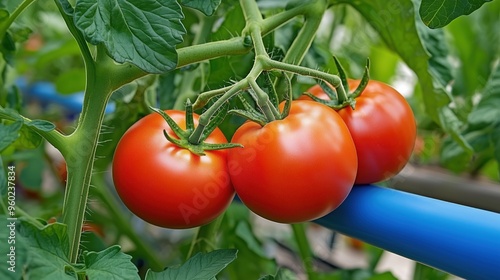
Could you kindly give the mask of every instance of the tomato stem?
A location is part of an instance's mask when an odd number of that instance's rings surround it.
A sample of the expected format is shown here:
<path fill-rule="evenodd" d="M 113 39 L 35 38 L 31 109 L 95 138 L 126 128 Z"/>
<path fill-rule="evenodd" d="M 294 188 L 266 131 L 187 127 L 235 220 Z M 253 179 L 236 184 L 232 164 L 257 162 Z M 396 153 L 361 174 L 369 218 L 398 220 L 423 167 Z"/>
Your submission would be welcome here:
<path fill-rule="evenodd" d="M 200 143 L 202 139 L 201 139 L 204 131 L 209 122 L 212 117 L 218 110 L 221 106 L 231 98 L 245 88 L 248 87 L 246 79 L 243 79 L 236 83 L 211 106 L 204 113 L 200 115 L 198 125 L 193 132 L 189 137 L 188 140 L 191 144 L 196 145 Z"/>
<path fill-rule="evenodd" d="M 204 92 L 198 95 L 198 96 L 193 105 L 193 107 L 196 111 L 196 109 L 200 109 L 206 105 L 210 99 L 219 95 L 226 93 L 230 88 L 231 90 L 232 86 L 233 85 L 225 87 L 216 89 Z"/>
<path fill-rule="evenodd" d="M 261 109 L 265 116 L 268 122 L 274 121 L 278 117 L 280 116 L 276 116 L 276 115 L 271 108 L 273 108 L 273 105 L 272 105 L 266 92 L 263 91 L 259 86 L 254 79 L 249 79 L 249 82 L 250 86 L 255 93 L 255 100 L 257 104 L 257 106 Z"/>
<path fill-rule="evenodd" d="M 314 271 L 313 262 L 313 254 L 309 244 L 308 237 L 307 239 L 305 224 L 303 223 L 297 223 L 295 224 L 291 224 L 292 229 L 294 238 L 298 246 L 299 252 L 309 280 L 317 280 L 319 275 Z"/>
<path fill-rule="evenodd" d="M 10 15 L 6 20 L 2 20 L 0 24 L 0 40 L 4 40 L 3 39 L 8 29 L 13 23 L 18 16 L 29 6 L 34 2 L 36 1 L 34 0 L 23 0 Z"/>
<path fill-rule="evenodd" d="M 335 87 L 343 86 L 341 80 L 338 76 L 327 73 L 317 70 L 301 66 L 291 64 L 277 61 L 268 59 L 267 63 L 271 69 L 278 69 L 284 71 L 301 75 L 320 79 L 325 81 L 331 84 Z"/>
<path fill-rule="evenodd" d="M 188 254 L 186 260 L 190 258 L 195 254 L 200 252 L 205 253 L 215 249 L 216 247 L 216 238 L 223 219 L 224 214 L 222 214 L 207 225 L 202 226 L 198 228 L 196 233 L 193 238 Z"/>

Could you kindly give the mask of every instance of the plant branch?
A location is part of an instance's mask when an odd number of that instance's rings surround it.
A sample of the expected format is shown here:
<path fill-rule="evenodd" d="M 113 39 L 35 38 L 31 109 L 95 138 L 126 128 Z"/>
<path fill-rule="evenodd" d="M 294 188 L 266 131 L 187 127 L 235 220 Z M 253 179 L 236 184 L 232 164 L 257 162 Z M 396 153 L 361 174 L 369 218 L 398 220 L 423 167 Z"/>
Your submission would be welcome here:
<path fill-rule="evenodd" d="M 273 60 L 268 60 L 267 63 L 271 69 L 279 69 L 286 72 L 292 73 L 315 78 L 323 80 L 331 84 L 336 88 L 342 85 L 341 80 L 338 76 L 327 73 L 317 70 L 306 67 L 291 64 L 277 61 Z"/>
<path fill-rule="evenodd" d="M 61 5 L 63 5 L 62 1 L 55 1 L 60 13 L 64 20 L 70 32 L 75 39 L 80 49 L 85 65 L 90 65 L 94 63 L 94 61 L 88 45 L 82 33 L 76 26 L 74 23 L 71 10 L 71 14 L 67 13 L 69 9 L 73 10 L 73 7 L 70 6 L 65 8 Z"/>
<path fill-rule="evenodd" d="M 273 15 L 263 20 L 261 26 L 262 31 L 262 35 L 264 36 L 283 25 L 297 16 L 302 15 L 307 11 L 302 4 L 300 5 L 285 11 Z M 311 2 L 303 5 L 310 5 L 315 3 Z"/>
<path fill-rule="evenodd" d="M 191 258 L 195 253 L 205 253 L 215 249 L 216 247 L 216 238 L 224 215 L 222 214 L 213 221 L 206 225 L 202 226 L 198 228 L 197 232 L 193 238 L 188 254 L 186 258 L 187 259 Z"/>
<path fill-rule="evenodd" d="M 0 42 L 4 37 L 8 29 L 19 15 L 30 5 L 37 0 L 25 0 L 13 11 L 7 19 L 1 23 L 0 24 Z"/>
<path fill-rule="evenodd" d="M 231 39 L 212 42 L 204 43 L 202 44 L 184 47 L 177 50 L 178 58 L 178 63 L 177 68 L 179 68 L 195 63 L 223 56 L 235 55 L 244 54 L 250 50 L 251 46 L 246 43 L 244 37 L 236 37 Z"/>
<path fill-rule="evenodd" d="M 257 106 L 261 109 L 265 116 L 268 122 L 276 120 L 277 116 L 274 113 L 271 108 L 270 102 L 268 94 L 261 89 L 254 79 L 249 79 L 249 84 L 252 89 L 255 93 L 255 100 L 257 104 Z"/>
<path fill-rule="evenodd" d="M 101 128 L 107 103 L 112 93 L 112 84 L 113 75 L 109 75 L 109 71 L 108 67 L 102 67 L 98 60 L 97 64 L 92 64 L 93 67 L 87 67 L 87 82 L 82 111 L 76 129 L 68 138 L 69 143 L 68 146 L 72 148 L 65 157 L 68 173 L 68 178 L 62 213 L 63 221 L 68 226 L 69 248 L 68 256 L 71 262 L 76 262 L 78 254 L 81 234 L 81 230 L 84 218 L 92 174 L 93 166 Z"/>
<path fill-rule="evenodd" d="M 317 31 L 321 22 L 326 5 L 322 0 L 312 2 L 312 5 L 309 11 L 306 15 L 304 24 L 294 40 L 291 45 L 283 59 L 283 62 L 292 63 L 297 65 L 301 63 L 307 51 L 310 47 L 315 37 Z"/>
<path fill-rule="evenodd" d="M 309 280 L 318 280 L 318 275 L 314 270 L 312 260 L 313 262 L 313 256 L 306 233 L 305 226 L 302 222 L 298 224 L 292 224 L 291 226 L 293 231 L 293 235 L 298 247 L 300 255 L 306 271 Z"/>
<path fill-rule="evenodd" d="M 233 87 L 233 85 L 225 87 L 216 89 L 204 92 L 198 95 L 197 99 L 196 100 L 193 105 L 193 109 L 200 109 L 207 104 L 210 99 L 216 96 L 224 94 L 226 92 Z"/>
<path fill-rule="evenodd" d="M 212 117 L 223 104 L 242 90 L 248 88 L 248 84 L 247 79 L 244 79 L 231 86 L 231 88 L 226 92 L 211 106 L 204 113 L 199 116 L 198 125 L 193 132 L 189 138 L 189 142 L 193 144 L 199 144 L 202 135 L 205 128 L 209 122 Z"/>
<path fill-rule="evenodd" d="M 62 153 L 63 155 L 67 153 L 68 148 L 67 141 L 67 136 L 63 134 L 56 130 L 47 131 L 39 129 L 34 126 L 29 126 L 27 127 L 41 136 Z M 3 107 L 0 105 L 0 119 L 6 119 L 14 121 L 18 120 L 7 114 L 2 111 Z M 21 116 L 24 122 L 25 123 L 29 123 L 33 121 L 27 117 Z"/>

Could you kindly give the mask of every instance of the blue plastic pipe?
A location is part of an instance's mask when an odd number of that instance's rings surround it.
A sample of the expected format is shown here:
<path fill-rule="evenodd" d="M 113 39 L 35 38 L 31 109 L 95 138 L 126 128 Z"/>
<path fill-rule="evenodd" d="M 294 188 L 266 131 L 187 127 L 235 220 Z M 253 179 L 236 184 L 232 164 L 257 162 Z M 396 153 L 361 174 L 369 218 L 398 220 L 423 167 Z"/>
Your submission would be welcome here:
<path fill-rule="evenodd" d="M 460 277 L 467 279 L 500 279 L 500 214 L 483 210 L 377 186 L 369 185 L 365 186 L 355 186 L 344 203 L 331 213 L 314 222 L 349 236 L 359 239 L 376 246 Z"/>

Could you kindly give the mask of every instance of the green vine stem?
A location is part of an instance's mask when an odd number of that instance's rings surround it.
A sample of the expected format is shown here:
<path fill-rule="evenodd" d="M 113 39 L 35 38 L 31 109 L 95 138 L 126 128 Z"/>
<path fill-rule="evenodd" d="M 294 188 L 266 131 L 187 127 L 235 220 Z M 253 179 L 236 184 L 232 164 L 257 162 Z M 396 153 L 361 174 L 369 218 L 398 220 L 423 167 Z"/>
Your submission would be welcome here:
<path fill-rule="evenodd" d="M 309 68 L 273 60 L 268 60 L 267 64 L 270 69 L 277 69 L 291 73 L 297 74 L 301 75 L 320 79 L 325 81 L 331 84 L 336 88 L 342 86 L 341 79 L 336 75 L 329 74 L 324 72 Z"/>
<path fill-rule="evenodd" d="M 313 256 L 306 233 L 305 225 L 303 222 L 298 224 L 293 224 L 291 225 L 293 233 L 294 238 L 297 244 L 301 258 L 309 280 L 317 280 L 319 275 L 314 271 L 313 262 Z"/>
<path fill-rule="evenodd" d="M 310 47 L 315 37 L 325 11 L 327 6 L 326 0 L 317 0 L 309 3 L 311 4 L 306 8 L 305 20 L 304 24 L 289 48 L 283 59 L 283 63 L 289 63 L 297 65 L 300 65 L 307 51 Z M 287 86 L 284 78 L 278 78 L 275 84 L 275 87 L 278 92 L 283 92 L 285 87 Z"/>
<path fill-rule="evenodd" d="M 202 135 L 205 128 L 208 124 L 210 120 L 220 107 L 231 98 L 237 94 L 242 90 L 248 87 L 247 79 L 243 79 L 235 84 L 225 93 L 211 106 L 204 113 L 199 116 L 198 125 L 193 132 L 189 138 L 189 142 L 193 144 L 199 144 Z"/>
<path fill-rule="evenodd" d="M 0 25 L 0 41 L 2 41 L 8 29 L 19 15 L 29 6 L 34 2 L 37 0 L 26 0 L 22 2 L 17 7 L 10 15 L 6 20 L 1 22 Z"/>
<path fill-rule="evenodd" d="M 188 254 L 186 258 L 187 259 L 191 258 L 195 253 L 205 253 L 215 249 L 216 247 L 216 238 L 224 215 L 221 215 L 208 224 L 198 228 L 196 233 L 193 238 Z"/>
<path fill-rule="evenodd" d="M 82 110 L 76 130 L 68 138 L 68 146 L 73 148 L 64 155 L 67 164 L 68 178 L 65 196 L 64 200 L 62 218 L 64 223 L 68 225 L 69 249 L 68 256 L 71 262 L 76 262 L 79 248 L 81 231 L 85 212 L 96 151 L 107 102 L 113 90 L 111 86 L 109 71 L 106 67 L 101 67 L 101 64 L 97 63 L 92 67 L 87 66 L 87 82 L 84 101 Z"/>
<path fill-rule="evenodd" d="M 198 95 L 197 99 L 196 100 L 194 104 L 193 102 L 193 109 L 200 109 L 206 105 L 211 98 L 221 95 L 225 93 L 233 87 L 231 86 L 233 85 L 225 87 L 216 89 L 204 92 Z"/>

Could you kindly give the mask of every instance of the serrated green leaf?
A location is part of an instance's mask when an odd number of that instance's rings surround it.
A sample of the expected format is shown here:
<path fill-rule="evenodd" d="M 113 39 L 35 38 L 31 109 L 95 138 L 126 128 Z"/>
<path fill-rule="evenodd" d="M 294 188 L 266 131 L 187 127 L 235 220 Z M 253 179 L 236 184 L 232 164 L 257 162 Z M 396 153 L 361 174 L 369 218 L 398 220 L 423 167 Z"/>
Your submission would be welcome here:
<path fill-rule="evenodd" d="M 181 4 L 188 7 L 196 9 L 200 11 L 206 15 L 209 16 L 213 15 L 213 14 L 221 3 L 221 0 L 181 0 Z"/>
<path fill-rule="evenodd" d="M 132 257 L 120 251 L 121 250 L 120 246 L 116 245 L 99 252 L 87 252 L 83 254 L 84 262 L 85 266 L 84 270 L 88 279 L 100 279 L 133 280 L 140 279 L 137 268 L 131 261 Z"/>
<path fill-rule="evenodd" d="M 481 94 L 481 99 L 476 106 L 468 116 L 468 124 L 474 128 L 483 128 L 489 126 L 494 126 L 500 122 L 500 110 L 497 109 L 500 108 L 500 63 L 498 63 L 497 66 L 492 73 L 486 85 Z"/>
<path fill-rule="evenodd" d="M 500 64 L 497 64 L 486 84 L 486 86 L 481 94 L 481 99 L 468 116 L 468 124 L 463 134 L 466 139 L 472 146 L 476 152 L 474 155 L 468 153 L 461 147 L 447 139 L 443 142 L 440 159 L 444 166 L 456 172 L 461 172 L 481 167 L 481 164 L 490 160 L 500 160 L 500 143 L 497 138 L 500 134 L 500 110 L 497 109 L 500 107 Z"/>
<path fill-rule="evenodd" d="M 449 50 L 446 42 L 444 30 L 440 29 L 432 30 L 428 29 L 421 21 L 417 21 L 416 26 L 419 33 L 427 51 L 428 51 L 430 55 L 429 62 L 429 70 L 433 76 L 439 81 L 439 84 L 445 87 L 453 80 L 452 68 L 449 61 Z"/>
<path fill-rule="evenodd" d="M 195 280 L 202 280 L 213 279 L 231 262 L 236 259 L 237 254 L 237 250 L 233 249 L 221 249 L 206 253 L 198 253 L 181 266 L 174 268 L 168 268 L 161 272 L 147 271 L 146 280 L 182 280 L 186 279 Z"/>
<path fill-rule="evenodd" d="M 28 252 L 28 265 L 27 269 L 29 278 L 34 279 L 46 280 L 59 279 L 63 280 L 68 279 L 76 279 L 67 273 L 67 271 L 72 271 L 72 266 L 65 253 L 68 249 L 69 245 L 66 225 L 58 223 L 50 224 L 40 229 L 28 222 L 22 221 L 19 230 L 20 234 L 26 238 L 29 247 Z"/>
<path fill-rule="evenodd" d="M 150 73 L 161 73 L 177 68 L 177 58 L 176 45 L 182 42 L 185 29 L 181 22 L 184 17 L 180 6 L 176 1 L 136 0 L 127 1 L 123 0 L 79 0 L 75 7 L 75 23 L 90 43 L 96 45 L 103 43 L 114 60 L 120 63 L 129 62 Z"/>
<path fill-rule="evenodd" d="M 479 8 L 485 3 L 492 1 L 490 0 L 443 0 L 439 1 L 431 0 L 422 0 L 419 10 L 420 15 L 424 23 L 431 28 L 438 28 L 446 26 L 449 23 L 456 18 L 463 15 L 467 15 L 471 13 Z"/>
<path fill-rule="evenodd" d="M 423 44 L 422 35 L 417 31 L 416 21 L 420 20 L 418 16 L 415 12 L 415 5 L 418 5 L 418 0 L 409 1 L 389 0 L 364 0 L 360 1 L 347 2 L 360 12 L 378 33 L 388 47 L 400 56 L 403 60 L 417 75 L 422 89 L 423 98 L 425 109 L 429 116 L 457 141 L 466 150 L 471 151 L 472 149 L 465 139 L 461 134 L 463 125 L 449 106 L 451 102 L 451 95 L 444 90 L 443 86 L 438 83 L 438 79 L 432 76 L 433 71 L 429 62 L 430 58 L 428 51 Z M 391 10 L 386 8 L 391 6 Z"/>

